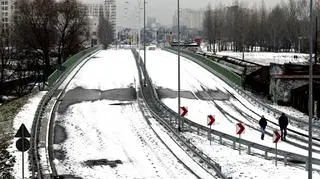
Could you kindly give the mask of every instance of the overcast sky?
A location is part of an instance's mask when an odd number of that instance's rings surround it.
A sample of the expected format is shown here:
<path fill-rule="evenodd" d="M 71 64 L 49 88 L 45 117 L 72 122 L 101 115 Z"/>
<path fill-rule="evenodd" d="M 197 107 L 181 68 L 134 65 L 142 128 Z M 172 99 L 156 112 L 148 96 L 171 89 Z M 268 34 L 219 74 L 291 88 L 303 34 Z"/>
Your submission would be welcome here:
<path fill-rule="evenodd" d="M 146 17 L 155 17 L 160 24 L 167 25 L 171 25 L 174 13 L 177 8 L 177 0 L 146 0 L 147 4 L 146 7 Z M 139 11 L 138 4 L 139 0 L 116 0 L 117 4 L 117 26 L 134 27 L 132 26 L 138 27 L 138 21 L 139 23 L 138 17 Z M 226 5 L 231 5 L 234 0 L 180 0 L 180 8 L 202 9 L 206 7 L 210 2 L 212 6 L 221 4 Z M 259 5 L 262 0 L 237 0 L 241 3 L 245 3 L 247 7 L 252 7 L 255 3 Z M 264 0 L 267 7 L 271 7 L 281 2 L 283 0 Z M 81 0 L 82 2 L 91 3 L 100 3 L 105 1 L 103 0 Z M 141 25 L 143 21 L 143 10 L 141 10 Z M 141 0 L 141 7 L 143 7 L 143 0 Z M 124 8 L 128 8 L 127 10 Z"/>

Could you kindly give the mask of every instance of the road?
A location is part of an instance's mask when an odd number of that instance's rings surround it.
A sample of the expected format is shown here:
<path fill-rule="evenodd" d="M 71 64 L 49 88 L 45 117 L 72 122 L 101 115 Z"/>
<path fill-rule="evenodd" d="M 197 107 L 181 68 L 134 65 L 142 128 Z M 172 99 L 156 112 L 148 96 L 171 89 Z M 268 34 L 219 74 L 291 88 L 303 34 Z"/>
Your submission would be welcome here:
<path fill-rule="evenodd" d="M 138 106 L 135 91 L 135 87 L 138 79 L 137 74 L 136 65 L 130 50 L 109 50 L 98 53 L 94 58 L 90 59 L 69 84 L 60 104 L 63 110 L 58 110 L 55 121 L 55 142 L 54 146 L 55 154 L 55 166 L 59 175 L 70 175 L 75 177 L 88 178 L 189 178 L 195 178 L 194 174 L 187 169 L 177 159 L 165 146 L 152 130 L 144 118 Z"/>
<path fill-rule="evenodd" d="M 187 118 L 203 126 L 207 126 L 207 115 L 211 114 L 215 116 L 217 122 L 211 128 L 237 137 L 236 132 L 236 123 L 243 122 L 246 126 L 245 132 L 241 137 L 247 140 L 271 147 L 275 147 L 272 141 L 272 136 L 267 136 L 264 141 L 260 140 L 260 132 L 258 122 L 261 115 L 265 115 L 270 120 L 268 130 L 271 134 L 273 129 L 278 129 L 278 127 L 270 122 L 277 123 L 277 116 L 273 116 L 265 112 L 257 106 L 255 106 L 245 99 L 224 82 L 214 75 L 191 61 L 181 57 L 181 92 L 182 90 L 181 106 L 188 106 L 189 112 Z M 178 85 L 177 74 L 177 55 L 159 49 L 157 50 L 147 50 L 147 69 L 155 87 L 160 95 L 162 101 L 173 110 L 177 112 L 177 89 Z M 287 137 L 290 142 L 280 142 L 278 148 L 307 156 L 307 150 L 301 148 L 301 146 L 306 147 L 307 143 L 301 141 L 291 135 Z M 252 174 L 252 171 L 247 171 L 240 166 L 242 162 L 238 158 L 237 160 L 233 157 L 225 160 L 217 159 L 223 163 L 228 163 L 221 166 L 227 166 L 226 170 L 231 170 L 235 171 L 237 169 L 227 169 L 232 166 L 231 161 L 238 161 L 236 168 L 243 173 L 247 172 Z M 250 162 L 250 167 L 257 167 L 257 173 L 261 173 L 266 172 L 266 176 L 272 177 L 272 174 L 260 167 Z M 210 149 L 206 149 L 207 146 L 196 140 L 194 142 L 199 144 L 199 147 L 208 152 L 210 156 L 215 156 Z M 293 126 L 288 127 L 304 134 L 308 132 Z M 319 158 L 319 152 L 314 152 L 313 157 Z M 306 177 L 306 171 L 300 170 L 301 175 Z M 283 177 L 291 176 L 290 172 L 283 174 Z M 238 177 L 242 174 L 231 174 L 235 177 Z M 315 150 L 319 151 L 319 146 L 314 146 Z M 194 134 L 186 134 L 186 135 L 194 137 Z M 316 145 L 319 142 L 314 141 Z M 244 170 L 239 170 L 240 167 Z M 287 167 L 285 170 L 289 171 Z"/>

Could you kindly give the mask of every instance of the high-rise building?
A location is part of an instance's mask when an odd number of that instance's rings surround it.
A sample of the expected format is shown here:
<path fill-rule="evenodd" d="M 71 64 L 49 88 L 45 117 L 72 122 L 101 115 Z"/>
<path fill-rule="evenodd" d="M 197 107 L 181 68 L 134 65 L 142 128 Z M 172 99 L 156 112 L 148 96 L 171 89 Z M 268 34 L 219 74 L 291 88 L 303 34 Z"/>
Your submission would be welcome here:
<path fill-rule="evenodd" d="M 0 5 L 0 23 L 3 29 L 7 29 L 13 22 L 14 13 L 15 9 L 15 0 L 1 0 Z"/>
<path fill-rule="evenodd" d="M 151 26 L 156 24 L 156 18 L 152 17 L 148 17 L 147 20 L 147 27 L 149 28 L 153 27 Z"/>
<path fill-rule="evenodd" d="M 112 26 L 113 32 L 113 36 L 115 40 L 116 38 L 116 33 L 117 35 L 116 28 L 116 1 L 114 0 L 105 0 L 104 4 L 105 10 L 105 15 L 108 19 Z"/>
<path fill-rule="evenodd" d="M 113 32 L 113 36 L 115 40 L 116 38 L 116 7 L 115 0 L 105 0 L 103 4 L 84 4 L 84 9 L 89 18 L 90 26 L 90 35 L 92 40 L 95 41 L 96 41 L 97 37 L 97 30 L 99 22 L 99 17 L 101 7 L 102 8 L 104 16 L 106 17 L 111 24 L 112 26 Z"/>
<path fill-rule="evenodd" d="M 199 10 L 185 9 L 181 9 L 180 12 L 180 26 L 186 26 L 187 28 L 196 29 L 202 29 L 203 13 L 203 11 Z M 178 17 L 177 16 L 177 11 L 176 11 L 173 18 L 173 26 L 177 26 L 178 25 L 177 22 Z"/>

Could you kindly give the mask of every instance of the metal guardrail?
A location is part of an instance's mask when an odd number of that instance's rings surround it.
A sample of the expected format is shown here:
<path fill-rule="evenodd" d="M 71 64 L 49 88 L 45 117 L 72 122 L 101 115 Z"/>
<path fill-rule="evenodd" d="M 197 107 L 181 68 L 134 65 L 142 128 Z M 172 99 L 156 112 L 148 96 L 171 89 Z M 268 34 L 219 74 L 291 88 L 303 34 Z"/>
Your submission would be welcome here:
<path fill-rule="evenodd" d="M 227 79 L 231 82 L 238 85 L 241 85 L 241 76 L 240 76 L 232 71 L 229 70 L 226 66 L 214 61 L 210 60 L 207 58 L 194 53 L 189 51 L 185 50 L 182 49 L 180 55 L 186 58 L 192 57 L 195 58 L 210 67 L 214 68 L 216 73 L 220 74 L 220 76 Z M 177 49 L 170 47 L 165 47 L 164 50 L 177 54 Z"/>
<path fill-rule="evenodd" d="M 240 143 L 248 147 L 248 153 L 250 153 L 252 147 L 260 150 L 265 151 L 265 158 L 267 158 L 267 154 L 269 153 L 276 154 L 276 150 L 273 148 L 264 146 L 260 144 L 249 141 L 242 139 L 240 139 L 231 135 L 220 132 L 201 125 L 180 116 L 174 111 L 166 106 L 165 104 L 160 101 L 158 101 L 164 109 L 171 113 L 174 113 L 177 120 L 179 120 L 183 121 L 182 124 L 186 124 L 188 128 L 192 130 L 192 131 L 196 131 L 199 135 L 201 133 L 206 134 L 209 136 L 214 135 L 218 137 L 219 137 L 220 143 L 222 143 L 222 139 L 226 139 L 232 142 L 234 147 L 236 142 Z M 298 154 L 281 150 L 277 150 L 279 156 L 283 156 L 284 158 L 284 163 L 287 164 L 289 158 L 290 159 L 296 160 L 307 163 L 309 157 Z M 182 55 L 190 60 L 194 61 L 195 62 L 209 71 L 216 75 L 220 78 L 225 81 L 229 84 L 235 89 L 239 89 L 237 91 L 244 91 L 240 89 L 240 88 L 220 74 L 215 71 L 210 67 L 197 60 L 192 57 L 182 53 Z M 313 157 L 312 162 L 313 164 L 320 165 L 320 159 L 314 158 Z M 266 106 L 267 109 L 272 110 L 272 108 L 267 108 Z M 169 52 L 173 52 L 171 51 L 169 50 Z"/>
<path fill-rule="evenodd" d="M 212 169 L 216 172 L 217 177 L 227 179 L 227 177 L 221 172 L 221 168 L 219 164 L 218 163 L 214 161 L 200 150 L 197 147 L 190 143 L 190 141 L 180 134 L 178 132 L 174 126 L 163 119 L 163 116 L 159 115 L 155 112 L 158 109 L 163 109 L 161 103 L 159 103 L 159 100 L 156 94 L 155 88 L 153 86 L 151 80 L 148 75 L 148 74 L 144 68 L 143 62 L 142 61 L 140 57 L 137 61 L 138 70 L 139 72 L 139 76 L 141 84 L 140 83 L 141 89 L 141 93 L 144 99 L 144 101 L 146 101 L 148 105 L 147 105 L 149 109 L 155 118 L 171 132 L 177 138 L 173 140 L 177 140 L 181 142 L 176 142 L 176 143 L 181 146 L 185 146 L 186 147 L 185 151 L 191 153 L 196 156 L 200 159 L 200 163 L 205 163 L 206 167 L 202 166 L 205 170 Z M 138 53 L 134 50 L 133 51 L 136 59 L 138 59 L 136 57 L 138 57 Z M 142 81 L 141 74 L 141 70 L 145 79 L 143 80 Z M 147 97 L 145 95 L 146 93 L 150 94 L 151 92 L 151 95 Z M 166 109 L 165 111 L 161 110 L 166 115 L 167 113 Z M 154 108 L 151 106 L 155 105 Z M 145 83 L 147 84 L 142 84 Z"/>
<path fill-rule="evenodd" d="M 275 116 L 280 116 L 283 112 L 270 106 L 255 98 L 250 94 L 241 88 L 238 84 L 227 78 L 228 76 L 223 75 L 210 67 L 210 66 L 204 63 L 198 59 L 196 58 L 203 58 L 207 61 L 212 63 L 216 63 L 211 60 L 197 54 L 193 54 L 192 56 L 188 54 L 184 54 L 185 52 L 186 51 L 181 51 L 183 56 L 196 63 L 203 67 L 223 80 L 224 81 L 241 95 L 249 99 L 260 107 L 260 108 L 269 113 L 273 112 L 274 117 Z M 308 122 L 300 119 L 289 114 L 286 114 L 289 119 L 289 120 L 301 123 L 308 125 Z M 176 53 L 176 50 L 172 48 L 169 49 L 167 48 L 164 49 L 172 53 Z M 320 131 L 320 125 L 316 124 L 312 125 L 317 129 L 319 129 Z M 188 52 L 191 53 L 193 52 Z"/>
<path fill-rule="evenodd" d="M 31 147 L 29 151 L 30 165 L 32 172 L 32 177 L 37 176 L 38 179 L 42 178 L 42 170 L 40 162 L 40 157 L 38 151 L 38 141 L 41 119 L 44 115 L 44 111 L 48 103 L 56 91 L 63 82 L 67 77 L 70 72 L 85 59 L 96 52 L 101 48 L 97 46 L 94 50 L 88 51 L 85 54 L 81 53 L 83 56 L 79 57 L 76 61 L 72 61 L 75 63 L 73 64 L 69 64 L 67 69 L 56 79 L 53 86 L 49 86 L 48 91 L 49 92 L 45 94 L 40 101 L 35 114 L 33 121 L 31 133 L 31 137 L 30 141 L 31 143 Z"/>
<path fill-rule="evenodd" d="M 98 46 L 94 46 L 96 47 L 92 47 L 79 52 L 66 60 L 62 65 L 58 67 L 58 69 L 53 72 L 48 78 L 48 83 L 50 88 L 51 87 L 54 85 L 64 72 L 65 71 L 69 71 L 69 68 L 73 68 L 72 67 L 78 60 L 80 58 L 84 56 L 87 56 L 95 51 L 101 47 Z"/>

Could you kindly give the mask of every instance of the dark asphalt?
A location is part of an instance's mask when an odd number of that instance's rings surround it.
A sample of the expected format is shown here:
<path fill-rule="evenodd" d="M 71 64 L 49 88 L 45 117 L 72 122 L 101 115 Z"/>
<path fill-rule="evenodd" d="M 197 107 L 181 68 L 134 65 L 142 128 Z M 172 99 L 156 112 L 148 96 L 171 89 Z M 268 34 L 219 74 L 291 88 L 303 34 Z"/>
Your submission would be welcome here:
<path fill-rule="evenodd" d="M 193 93 L 189 91 L 182 91 L 180 92 L 180 96 L 183 98 L 192 99 L 196 99 L 198 98 L 202 100 L 208 100 L 206 101 L 217 100 L 227 100 L 231 97 L 229 95 L 218 90 L 208 90 L 204 91 L 198 91 L 194 93 Z M 159 98 L 177 98 L 178 96 L 178 92 L 171 89 L 165 88 L 159 88 L 155 91 L 157 91 Z"/>
<path fill-rule="evenodd" d="M 76 88 L 71 90 L 70 90 L 65 94 L 61 100 L 61 102 L 58 109 L 58 113 L 64 113 L 70 105 L 76 104 L 85 101 L 109 100 L 124 101 L 132 101 L 136 100 L 136 93 L 135 88 L 131 87 L 128 88 L 124 88 L 112 89 L 104 91 L 93 89 L 86 89 L 79 87 Z"/>

